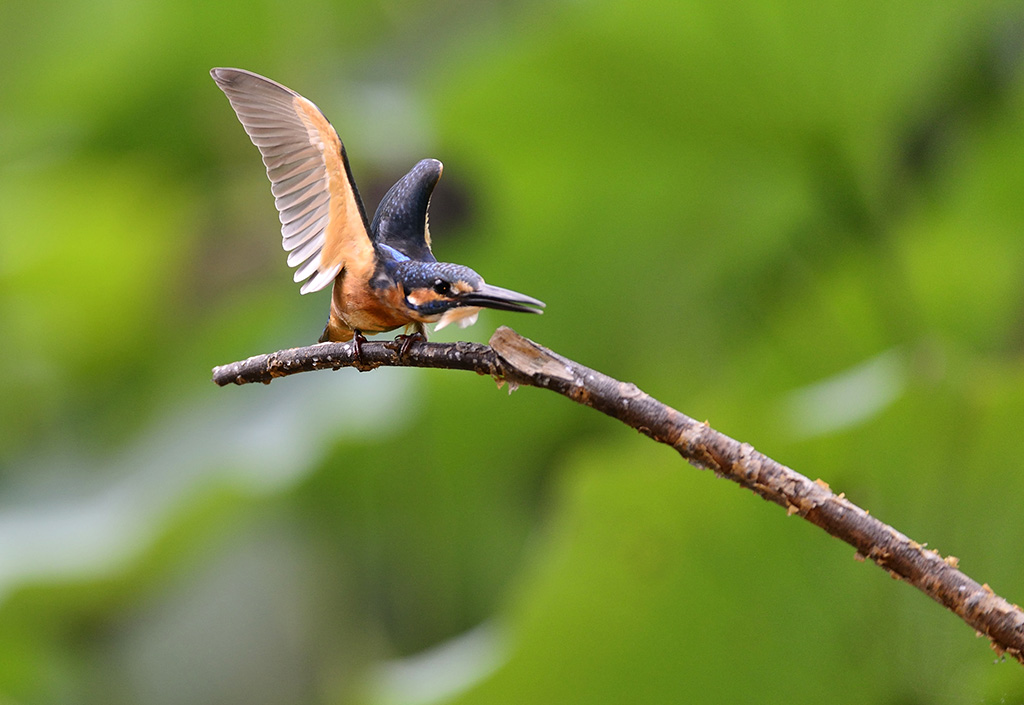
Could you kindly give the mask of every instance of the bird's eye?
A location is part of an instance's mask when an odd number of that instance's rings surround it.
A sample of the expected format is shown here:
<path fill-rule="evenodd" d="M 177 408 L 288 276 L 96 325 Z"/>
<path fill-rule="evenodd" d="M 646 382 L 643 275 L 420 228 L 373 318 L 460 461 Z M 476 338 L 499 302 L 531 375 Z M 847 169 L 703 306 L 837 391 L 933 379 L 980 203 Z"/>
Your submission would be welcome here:
<path fill-rule="evenodd" d="M 449 296 L 451 293 L 451 283 L 438 279 L 433 283 L 433 289 L 436 294 L 443 296 Z"/>

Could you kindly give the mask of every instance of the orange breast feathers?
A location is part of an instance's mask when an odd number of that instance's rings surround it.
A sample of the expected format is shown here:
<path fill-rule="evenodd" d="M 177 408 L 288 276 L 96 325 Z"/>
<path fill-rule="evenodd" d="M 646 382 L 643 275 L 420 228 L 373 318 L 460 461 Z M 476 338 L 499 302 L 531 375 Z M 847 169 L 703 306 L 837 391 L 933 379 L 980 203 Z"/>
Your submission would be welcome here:
<path fill-rule="evenodd" d="M 431 322 L 436 316 L 426 319 L 405 306 L 403 289 L 399 286 L 376 288 L 369 285 L 368 278 L 358 277 L 358 273 L 346 270 L 335 281 L 328 329 L 330 340 L 342 342 L 353 338 L 353 329 L 369 333 L 385 332 L 416 322 Z"/>

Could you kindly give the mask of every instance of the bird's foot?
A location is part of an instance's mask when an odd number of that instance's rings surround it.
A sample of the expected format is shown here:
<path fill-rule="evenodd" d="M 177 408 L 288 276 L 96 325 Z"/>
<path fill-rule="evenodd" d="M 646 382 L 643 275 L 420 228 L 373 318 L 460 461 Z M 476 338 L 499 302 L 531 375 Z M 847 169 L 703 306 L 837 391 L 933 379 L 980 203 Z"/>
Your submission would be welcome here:
<path fill-rule="evenodd" d="M 400 358 L 405 358 L 414 342 L 426 342 L 427 338 L 422 332 L 418 331 L 408 335 L 402 334 L 396 336 L 393 342 L 399 344 L 397 350 Z"/>
<path fill-rule="evenodd" d="M 352 345 L 355 357 L 358 359 L 362 359 L 362 345 L 368 341 L 361 331 L 355 329 L 352 341 Z"/>

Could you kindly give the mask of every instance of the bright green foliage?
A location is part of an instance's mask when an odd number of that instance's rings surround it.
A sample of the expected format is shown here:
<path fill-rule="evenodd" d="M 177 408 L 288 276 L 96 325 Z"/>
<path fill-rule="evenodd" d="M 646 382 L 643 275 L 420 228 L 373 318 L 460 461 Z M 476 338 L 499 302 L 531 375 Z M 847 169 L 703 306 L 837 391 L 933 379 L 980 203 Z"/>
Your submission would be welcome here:
<path fill-rule="evenodd" d="M 854 559 L 853 550 L 596 413 L 536 390 L 496 391 L 488 380 L 456 372 L 391 370 L 304 374 L 265 387 L 216 389 L 207 379 L 212 365 L 316 340 L 327 313 L 327 294 L 300 297 L 280 252 L 276 216 L 259 157 L 206 72 L 215 65 L 239 66 L 269 75 L 315 100 L 342 135 L 368 207 L 420 157 L 437 157 L 447 165 L 430 213 L 436 255 L 548 302 L 542 318 L 485 311 L 476 327 L 438 334 L 484 341 L 499 323 L 648 392 L 846 495 L 910 536 L 960 560 L 962 568 L 1012 601 L 1024 601 L 1024 466 L 1017 449 L 1024 413 L 1024 16 L 1015 3 L 953 1 L 477 3 L 8 2 L 0 15 L 0 339 L 7 371 L 0 396 L 0 703 L 530 703 L 1010 703 L 1024 700 L 1024 673 L 923 594 Z M 424 665 L 413 656 L 441 644 L 451 657 Z"/>

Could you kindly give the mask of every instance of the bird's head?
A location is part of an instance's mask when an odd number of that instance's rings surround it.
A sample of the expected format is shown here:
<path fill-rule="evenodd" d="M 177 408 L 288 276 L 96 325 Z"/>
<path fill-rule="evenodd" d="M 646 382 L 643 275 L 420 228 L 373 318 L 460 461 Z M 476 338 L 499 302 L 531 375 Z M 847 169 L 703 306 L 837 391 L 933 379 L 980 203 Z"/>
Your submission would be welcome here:
<path fill-rule="evenodd" d="M 480 308 L 485 308 L 528 313 L 541 313 L 545 303 L 514 291 L 486 284 L 481 276 L 471 269 L 461 265 L 449 263 L 414 261 L 400 262 L 395 271 L 395 278 L 402 287 L 404 294 L 404 303 L 417 318 L 427 322 L 438 321 L 437 330 L 457 320 L 463 327 L 474 323 Z"/>

